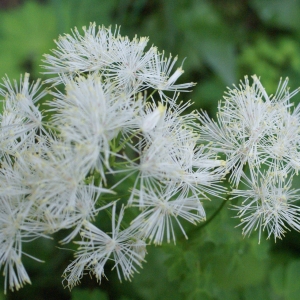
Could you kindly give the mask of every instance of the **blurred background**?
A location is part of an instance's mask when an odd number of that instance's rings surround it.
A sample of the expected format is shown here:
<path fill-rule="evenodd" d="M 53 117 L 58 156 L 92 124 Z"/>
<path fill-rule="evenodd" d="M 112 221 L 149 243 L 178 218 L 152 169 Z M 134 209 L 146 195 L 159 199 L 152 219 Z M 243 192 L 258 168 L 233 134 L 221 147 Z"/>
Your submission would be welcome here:
<path fill-rule="evenodd" d="M 300 84 L 300 0 L 294 0 L 108 0 L 0 0 L 0 76 L 7 74 L 10 79 L 19 79 L 20 73 L 29 72 L 34 79 L 47 77 L 40 74 L 42 55 L 55 47 L 53 40 L 61 34 L 70 33 L 72 28 L 86 26 L 91 22 L 107 26 L 116 24 L 121 25 L 121 34 L 130 36 L 149 36 L 150 42 L 167 53 L 178 54 L 178 68 L 184 59 L 184 74 L 179 82 L 198 82 L 192 93 L 181 94 L 183 100 L 192 99 L 198 109 L 207 110 L 213 117 L 217 104 L 227 87 L 237 83 L 247 75 L 258 75 L 269 94 L 275 93 L 280 77 L 289 77 L 291 90 L 296 89 Z M 72 258 L 72 250 L 58 249 L 61 232 L 51 240 L 40 240 L 27 246 L 24 250 L 46 261 L 42 264 L 25 257 L 24 262 L 33 284 L 27 285 L 18 292 L 10 292 L 5 296 L 0 291 L 0 299 L 31 299 L 114 300 L 197 299 L 243 300 L 264 299 L 281 300 L 300 299 L 300 233 L 288 232 L 283 241 L 262 240 L 260 246 L 255 232 L 250 238 L 242 239 L 241 228 L 236 228 L 238 221 L 226 206 L 210 225 L 198 231 L 191 228 L 190 240 L 179 239 L 177 245 L 164 245 L 160 247 L 149 247 L 144 266 L 131 282 L 119 283 L 115 272 L 108 267 L 101 285 L 87 275 L 83 279 L 81 285 L 70 292 L 62 287 L 61 274 Z M 204 204 L 208 217 L 216 210 L 222 200 L 215 199 Z M 294 102 L 300 102 L 296 95 Z M 0 289 L 4 286 L 1 280 Z"/>

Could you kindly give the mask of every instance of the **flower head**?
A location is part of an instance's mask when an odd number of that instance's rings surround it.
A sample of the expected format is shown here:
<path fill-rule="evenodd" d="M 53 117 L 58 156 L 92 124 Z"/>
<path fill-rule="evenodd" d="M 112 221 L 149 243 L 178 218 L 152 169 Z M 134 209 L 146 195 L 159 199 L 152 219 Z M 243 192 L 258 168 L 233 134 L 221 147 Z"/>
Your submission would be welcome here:
<path fill-rule="evenodd" d="M 57 98 L 55 102 L 49 104 L 57 111 L 53 119 L 53 124 L 59 129 L 61 137 L 65 143 L 73 144 L 76 151 L 80 152 L 84 160 L 84 164 L 87 170 L 93 169 L 97 169 L 103 178 L 105 178 L 104 169 L 105 167 L 109 168 L 109 158 L 111 154 L 110 147 L 110 142 L 113 138 L 117 137 L 119 133 L 131 127 L 135 119 L 135 108 L 137 103 L 125 95 L 115 95 L 115 90 L 113 86 L 108 83 L 104 83 L 101 78 L 96 73 L 85 78 L 80 76 L 76 81 L 69 81 L 66 88 L 67 90 L 67 95 L 56 94 Z"/>
<path fill-rule="evenodd" d="M 13 86 L 8 78 L 4 78 L 0 90 L 0 96 L 4 97 L 3 102 L 3 111 L 0 117 L 0 150 L 3 154 L 7 153 L 15 155 L 16 150 L 20 152 L 22 147 L 26 149 L 27 144 L 28 145 L 34 144 L 39 130 L 39 135 L 46 132 L 43 127 L 42 120 L 42 115 L 36 104 L 38 100 L 39 100 L 46 95 L 46 90 L 39 92 L 41 87 L 39 79 L 36 83 L 29 84 L 29 74 L 25 73 L 24 80 L 22 76 L 21 76 L 19 85 L 15 80 Z"/>
<path fill-rule="evenodd" d="M 299 189 L 295 190 L 291 188 L 292 178 L 287 179 L 280 176 L 271 174 L 268 172 L 264 174 L 258 172 L 252 171 L 250 178 L 245 177 L 245 182 L 248 188 L 245 190 L 238 190 L 236 189 L 232 191 L 233 198 L 242 197 L 244 202 L 239 206 L 234 206 L 234 209 L 238 211 L 238 216 L 241 220 L 241 224 L 238 226 L 243 226 L 243 235 L 250 235 L 252 231 L 258 230 L 260 242 L 262 231 L 266 230 L 268 239 L 273 235 L 275 240 L 282 237 L 289 228 L 290 227 L 300 232 L 300 208 L 292 203 L 298 200 Z"/>
<path fill-rule="evenodd" d="M 135 197 L 132 204 L 141 208 L 142 212 L 133 220 L 132 225 L 138 228 L 142 237 L 154 242 L 154 244 L 161 244 L 165 237 L 169 243 L 171 239 L 175 242 L 176 241 L 175 232 L 173 226 L 173 222 L 176 222 L 179 227 L 186 238 L 187 236 L 183 227 L 180 222 L 180 218 L 188 221 L 194 224 L 205 219 L 205 212 L 201 203 L 197 196 L 193 195 L 189 197 L 186 192 L 181 189 L 178 189 L 175 184 L 171 184 L 164 188 L 157 188 L 153 187 L 144 191 L 143 200 L 143 206 L 140 206 L 140 192 L 134 189 L 133 193 Z"/>
<path fill-rule="evenodd" d="M 31 283 L 29 276 L 22 262 L 22 256 L 25 255 L 39 261 L 38 259 L 28 254 L 23 252 L 23 243 L 30 242 L 35 239 L 41 237 L 45 237 L 43 224 L 38 221 L 34 203 L 26 198 L 22 195 L 7 197 L 9 196 L 0 196 L 0 266 L 3 267 L 3 275 L 5 276 L 4 285 L 5 294 L 8 286 L 10 290 L 17 290 L 27 283 Z"/>
<path fill-rule="evenodd" d="M 197 126 L 195 114 L 178 115 L 185 107 L 178 106 L 173 109 L 164 108 L 164 114 L 154 126 L 148 130 L 143 132 L 143 137 L 134 148 L 139 158 L 139 162 L 131 162 L 127 169 L 138 172 L 135 183 L 134 188 L 139 187 L 140 193 L 140 205 L 143 206 L 143 190 L 154 186 L 164 186 L 170 183 L 175 183 L 179 187 L 191 192 L 199 197 L 205 197 L 206 193 L 219 196 L 223 190 L 219 184 L 224 172 L 224 161 L 219 160 L 216 155 L 206 146 L 198 144 L 199 136 L 197 132 Z M 152 104 L 153 113 L 157 110 Z M 146 121 L 151 112 L 145 116 Z M 129 203 L 133 200 L 131 195 Z"/>
<path fill-rule="evenodd" d="M 147 50 L 145 49 L 149 38 L 143 37 L 139 38 L 135 37 L 131 40 L 126 36 L 124 37 L 120 35 L 120 30 L 117 26 L 113 32 L 111 28 L 99 27 L 97 28 L 94 22 L 88 28 L 84 27 L 82 36 L 76 28 L 71 35 L 60 36 L 57 42 L 57 49 L 52 50 L 53 55 L 45 55 L 44 66 L 48 73 L 58 75 L 48 81 L 58 84 L 67 81 L 83 73 L 90 73 L 97 72 L 107 81 L 114 82 L 115 88 L 131 95 L 135 94 L 148 88 L 158 89 L 163 96 L 162 91 L 186 91 L 195 83 L 188 83 L 176 85 L 175 83 L 178 78 L 183 72 L 182 67 L 178 68 L 171 76 L 177 57 L 174 59 L 170 56 L 166 59 L 164 54 L 157 51 L 156 47 L 152 46 Z"/>
<path fill-rule="evenodd" d="M 262 165 L 266 165 L 274 169 L 282 168 L 288 164 L 291 168 L 297 164 L 299 160 L 299 155 L 295 149 L 299 142 L 300 134 L 295 134 L 294 124 L 299 124 L 299 114 L 297 109 L 295 113 L 290 114 L 290 109 L 291 105 L 289 101 L 299 90 L 289 93 L 287 86 L 287 79 L 282 83 L 280 82 L 276 93 L 273 97 L 268 95 L 257 77 L 253 75 L 253 83 L 251 86 L 247 77 L 245 77 L 245 83 L 241 82 L 240 86 L 228 91 L 223 101 L 220 102 L 218 108 L 217 122 L 211 120 L 205 112 L 200 115 L 200 119 L 203 125 L 201 129 L 201 137 L 203 141 L 210 142 L 210 148 L 219 153 L 223 153 L 226 158 L 226 168 L 231 171 L 230 180 L 237 186 L 243 174 L 243 168 L 246 163 L 251 167 L 259 167 Z M 285 148 L 288 154 L 282 154 Z M 281 160 L 284 156 L 285 163 Z"/>
<path fill-rule="evenodd" d="M 112 211 L 112 231 L 110 235 L 107 234 L 90 223 L 86 221 L 81 231 L 82 241 L 77 242 L 80 246 L 76 254 L 76 258 L 67 268 L 64 273 L 65 280 L 69 288 L 71 288 L 78 283 L 83 274 L 84 270 L 87 270 L 96 276 L 97 280 L 101 281 L 103 275 L 104 277 L 104 267 L 108 260 L 111 260 L 115 263 L 113 269 L 116 268 L 120 282 L 123 276 L 125 280 L 130 280 L 133 274 L 137 270 L 136 266 L 141 266 L 141 263 L 144 259 L 146 245 L 139 237 L 137 233 L 137 229 L 131 226 L 121 231 L 121 223 L 124 213 L 124 207 L 121 209 L 118 220 L 116 220 L 116 204 L 114 203 Z"/>

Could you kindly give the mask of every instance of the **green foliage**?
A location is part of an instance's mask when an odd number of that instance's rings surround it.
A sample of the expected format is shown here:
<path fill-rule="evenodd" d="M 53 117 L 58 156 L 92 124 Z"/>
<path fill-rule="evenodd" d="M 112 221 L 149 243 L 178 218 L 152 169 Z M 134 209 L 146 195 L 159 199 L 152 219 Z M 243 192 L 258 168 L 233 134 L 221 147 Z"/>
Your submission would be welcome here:
<path fill-rule="evenodd" d="M 286 1 L 272 0 L 271 4 L 269 0 L 254 0 L 250 2 L 250 3 L 257 13 L 263 22 L 267 25 L 273 26 L 282 29 L 289 29 L 300 30 L 299 18 L 300 10 L 300 0 Z"/>
<path fill-rule="evenodd" d="M 74 288 L 71 293 L 72 298 L 70 299 L 75 300 L 81 300 L 85 299 L 94 300 L 107 300 L 109 299 L 107 295 L 105 293 L 98 289 L 95 289 L 91 291 L 87 290 L 82 290 L 78 288 Z"/>
<path fill-rule="evenodd" d="M 21 73 L 28 72 L 35 78 L 40 77 L 39 72 L 43 70 L 39 66 L 41 63 L 42 54 L 54 47 L 53 39 L 57 37 L 55 12 L 52 6 L 46 6 L 35 3 L 37 2 L 27 1 L 23 7 L 19 7 L 9 13 L 4 12 L 0 12 L 0 17 L 1 21 L 0 26 L 0 47 L 1 51 L 0 60 L 0 64 L 1 78 L 5 73 L 11 78 L 19 78 Z"/>
<path fill-rule="evenodd" d="M 251 46 L 247 45 L 244 47 L 239 58 L 239 63 L 246 74 L 256 74 L 261 77 L 267 90 L 275 92 L 278 81 L 280 77 L 289 77 L 291 86 L 297 86 L 297 82 L 299 82 L 300 66 L 300 58 L 298 54 L 300 51 L 300 43 L 292 38 L 284 37 L 277 39 L 259 36 Z"/>
<path fill-rule="evenodd" d="M 198 232 L 198 236 L 192 235 L 192 239 L 187 242 L 185 241 L 175 247 L 171 246 L 165 247 L 169 257 L 166 262 L 168 269 L 168 278 L 172 281 L 180 282 L 180 287 L 181 299 L 210 299 L 239 299 L 251 291 L 252 287 L 258 289 L 263 287 L 267 278 L 267 273 L 269 261 L 268 256 L 268 243 L 258 246 L 256 237 L 243 240 L 231 224 L 230 225 L 224 220 L 230 218 L 230 212 L 225 210 L 207 226 Z"/>
<path fill-rule="evenodd" d="M 179 21 L 182 31 L 186 37 L 185 43 L 182 43 L 181 48 L 183 54 L 185 50 L 187 57 L 199 57 L 210 66 L 213 71 L 227 84 L 233 84 L 236 80 L 236 58 L 234 54 L 234 41 L 230 35 L 230 30 L 224 23 L 221 16 L 216 12 L 211 4 L 207 1 L 202 1 L 196 5 L 192 5 L 179 15 Z M 191 60 L 189 64 L 196 63 L 196 58 L 195 61 Z"/>
<path fill-rule="evenodd" d="M 162 299 L 162 294 L 164 300 L 180 299 L 179 296 L 178 286 L 174 289 L 174 283 L 168 280 L 167 271 L 165 264 L 165 262 L 167 255 L 161 247 L 151 246 L 147 248 L 148 254 L 146 257 L 147 262 L 143 265 L 143 269 L 139 270 L 140 274 L 136 274 L 131 282 L 124 282 L 120 287 L 121 291 L 120 295 L 126 295 L 130 299 L 158 300 Z M 117 281 L 114 283 L 119 284 Z"/>
<path fill-rule="evenodd" d="M 288 265 L 280 265 L 276 266 L 271 274 L 270 279 L 271 285 L 276 295 L 280 296 L 285 300 L 294 300 L 299 299 L 300 287 L 299 283 L 297 279 L 300 275 L 300 259 L 296 260 L 292 260 Z"/>

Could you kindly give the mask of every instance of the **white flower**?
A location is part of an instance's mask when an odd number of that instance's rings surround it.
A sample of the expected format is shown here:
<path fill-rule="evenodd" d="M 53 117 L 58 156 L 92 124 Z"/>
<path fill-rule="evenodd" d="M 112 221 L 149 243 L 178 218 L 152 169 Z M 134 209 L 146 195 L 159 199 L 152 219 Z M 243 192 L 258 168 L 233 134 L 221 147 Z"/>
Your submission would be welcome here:
<path fill-rule="evenodd" d="M 55 41 L 57 48 L 52 50 L 53 55 L 45 55 L 45 63 L 44 67 L 47 71 L 45 73 L 58 75 L 58 76 L 47 81 L 59 83 L 63 81 L 65 76 L 68 79 L 72 78 L 78 74 L 85 72 L 92 72 L 104 68 L 114 60 L 111 57 L 112 47 L 114 39 L 116 38 L 117 32 L 113 33 L 110 28 L 100 27 L 96 34 L 96 24 L 91 24 L 87 30 L 84 26 L 84 36 L 82 36 L 76 28 L 72 31 L 72 35 L 68 34 L 59 37 L 58 41 Z"/>
<path fill-rule="evenodd" d="M 128 227 L 127 229 L 121 230 L 121 223 L 124 213 L 124 206 L 121 210 L 117 221 L 116 218 L 116 204 L 114 203 L 112 211 L 112 231 L 110 236 L 87 221 L 81 231 L 82 241 L 77 242 L 80 246 L 75 255 L 76 259 L 68 266 L 63 275 L 68 287 L 71 288 L 79 282 L 85 269 L 94 274 L 100 283 L 103 275 L 104 277 L 104 266 L 108 260 L 114 260 L 114 265 L 113 269 L 116 268 L 120 282 L 123 276 L 125 280 L 130 280 L 133 274 L 137 270 L 136 266 L 141 266 L 141 263 L 144 259 L 146 244 L 141 240 L 137 234 L 137 229 L 133 227 Z"/>
<path fill-rule="evenodd" d="M 86 72 L 93 72 L 98 71 L 104 76 L 115 82 L 117 89 L 138 91 L 144 88 L 143 83 L 149 76 L 153 77 L 150 70 L 148 70 L 147 66 L 153 55 L 156 51 L 156 47 L 150 47 L 149 51 L 144 51 L 149 38 L 139 38 L 135 37 L 132 41 L 127 37 L 122 37 L 119 32 L 119 27 L 113 33 L 111 28 L 97 27 L 95 23 L 91 23 L 88 28 L 83 27 L 84 35 L 80 34 L 76 27 L 71 35 L 60 36 L 56 42 L 58 49 L 51 50 L 54 55 L 45 55 L 45 67 L 48 71 L 45 73 L 56 74 L 60 74 L 68 78 L 72 78 L 77 75 Z M 52 82 L 58 81 L 58 83 L 62 80 L 59 76 L 50 80 Z"/>
<path fill-rule="evenodd" d="M 83 158 L 77 153 L 63 145 L 52 145 L 53 148 L 47 152 L 45 158 L 28 156 L 27 160 L 31 162 L 34 169 L 32 176 L 28 176 L 27 181 L 33 190 L 30 196 L 37 204 L 42 217 L 44 221 L 48 226 L 48 231 L 52 233 L 63 228 L 69 228 L 76 227 L 69 237 L 64 239 L 63 242 L 68 242 L 74 237 L 81 227 L 84 220 L 91 221 L 98 213 L 102 209 L 107 207 L 100 207 L 96 208 L 96 204 L 101 194 L 105 192 L 112 193 L 114 192 L 99 186 L 95 186 L 93 181 L 87 185 L 84 182 L 86 174 L 82 164 Z"/>
<path fill-rule="evenodd" d="M 175 184 L 170 184 L 164 188 L 157 188 L 153 187 L 144 190 L 142 212 L 133 220 L 132 225 L 138 228 L 141 233 L 141 236 L 146 239 L 148 238 L 156 244 L 162 244 L 164 238 L 166 238 L 169 243 L 172 238 L 175 244 L 175 233 L 173 227 L 173 222 L 176 222 L 184 235 L 187 238 L 185 231 L 179 220 L 181 218 L 186 220 L 196 225 L 196 223 L 205 220 L 205 212 L 201 203 L 197 196 L 193 195 L 189 197 L 187 193 L 181 189 L 178 189 Z M 140 203 L 140 191 L 134 189 L 133 194 L 134 196 L 133 205 L 141 208 Z"/>
<path fill-rule="evenodd" d="M 264 138 L 264 142 L 262 146 L 265 153 L 269 153 L 267 154 L 265 163 L 269 166 L 271 171 L 275 172 L 278 170 L 284 170 L 288 173 L 297 173 L 300 168 L 300 154 L 299 150 L 300 136 L 300 116 L 299 111 L 300 107 L 299 105 L 291 112 L 289 107 L 287 108 L 287 104 L 282 104 L 280 103 L 276 105 L 276 109 L 278 112 L 278 119 L 275 125 L 277 130 L 273 130 L 273 134 L 268 135 Z"/>
<path fill-rule="evenodd" d="M 29 242 L 39 237 L 45 237 L 43 224 L 39 222 L 34 205 L 34 202 L 30 201 L 21 195 L 12 197 L 2 196 L 0 198 L 0 267 L 3 267 L 4 283 L 4 290 L 5 294 L 8 286 L 10 290 L 17 290 L 27 283 L 31 283 L 28 275 L 22 263 L 22 256 L 25 255 L 39 261 L 38 259 L 28 254 L 23 252 L 23 248 L 22 243 Z"/>
<path fill-rule="evenodd" d="M 0 90 L 0 95 L 1 95 L 8 98 L 9 99 L 15 99 L 19 93 L 29 100 L 34 104 L 36 104 L 40 99 L 46 95 L 46 91 L 43 91 L 39 92 L 39 91 L 41 87 L 41 80 L 39 79 L 34 83 L 30 84 L 29 81 L 29 74 L 25 72 L 24 80 L 21 74 L 20 81 L 19 85 L 15 79 L 13 82 L 13 87 L 12 85 L 8 78 L 9 77 L 3 78 L 3 83 L 1 84 L 2 88 Z"/>
<path fill-rule="evenodd" d="M 241 224 L 238 226 L 243 226 L 243 235 L 250 235 L 252 231 L 258 230 L 260 243 L 262 231 L 266 230 L 269 238 L 273 235 L 275 240 L 282 237 L 286 231 L 290 227 L 300 232 L 300 208 L 292 203 L 298 200 L 299 189 L 295 190 L 291 189 L 292 181 L 292 177 L 286 178 L 268 173 L 270 172 L 262 174 L 257 171 L 252 170 L 250 178 L 245 177 L 245 183 L 248 188 L 247 190 L 233 190 L 232 192 L 233 198 L 241 197 L 245 199 L 240 206 L 234 206 L 234 210 L 238 210 L 238 216 L 241 220 Z"/>
<path fill-rule="evenodd" d="M 116 88 L 125 91 L 125 92 L 134 94 L 149 88 L 149 82 L 157 80 L 156 75 L 149 67 L 149 63 L 157 53 L 156 47 L 152 46 L 146 52 L 145 48 L 148 42 L 148 38 L 144 37 L 139 38 L 135 37 L 130 41 L 128 37 L 122 37 L 119 35 L 115 39 L 111 49 L 113 60 L 105 69 L 100 71 L 103 76 L 110 79 L 110 81 L 114 82 Z"/>
<path fill-rule="evenodd" d="M 163 95 L 162 91 L 188 91 L 189 88 L 195 85 L 195 83 L 174 84 L 177 80 L 184 72 L 182 66 L 175 71 L 172 75 L 170 75 L 178 58 L 179 57 L 172 58 L 171 53 L 167 59 L 165 56 L 165 52 L 156 54 L 151 62 L 151 67 L 150 67 L 160 80 L 150 82 L 152 87 L 158 90 L 162 96 Z"/>
<path fill-rule="evenodd" d="M 82 36 L 76 28 L 71 35 L 60 36 L 57 42 L 57 49 L 52 50 L 53 55 L 45 55 L 44 66 L 48 73 L 58 75 L 47 81 L 58 84 L 83 73 L 99 72 L 105 81 L 110 81 L 114 83 L 116 89 L 131 95 L 150 87 L 159 90 L 163 97 L 162 91 L 185 91 L 189 88 L 195 83 L 175 84 L 176 81 L 183 72 L 182 67 L 179 68 L 170 76 L 177 58 L 172 59 L 171 55 L 167 60 L 163 53 L 158 53 L 156 47 L 152 46 L 146 51 L 145 48 L 149 38 L 143 37 L 139 38 L 135 37 L 131 40 L 127 37 L 121 36 L 117 27 L 113 33 L 111 28 L 99 27 L 96 31 L 96 24 L 92 23 L 89 28 L 83 27 L 84 34 Z"/>
<path fill-rule="evenodd" d="M 100 187 L 96 187 L 93 182 L 88 185 L 82 184 L 78 186 L 76 193 L 76 200 L 74 204 L 66 206 L 62 217 L 66 219 L 67 222 L 65 222 L 64 228 L 75 227 L 70 234 L 61 241 L 61 243 L 68 243 L 73 240 L 82 228 L 86 221 L 93 221 L 98 214 L 100 210 L 106 209 L 113 204 L 111 202 L 106 205 L 99 206 L 99 200 L 101 193 L 106 191 L 112 193 L 111 191 L 105 189 Z"/>
<path fill-rule="evenodd" d="M 139 171 L 133 188 L 139 187 L 140 193 L 140 205 L 143 206 L 143 190 L 153 185 L 164 185 L 172 182 L 196 195 L 205 197 L 206 192 L 214 195 L 218 195 L 223 191 L 219 184 L 224 172 L 224 162 L 217 159 L 216 155 L 205 146 L 196 144 L 199 138 L 196 129 L 195 115 L 191 114 L 183 116 L 179 116 L 176 111 L 166 109 L 164 119 L 160 119 L 154 128 L 144 133 L 144 138 L 136 145 L 135 150 L 139 158 L 139 162 L 131 162 L 128 166 L 127 170 L 132 172 Z M 129 203 L 133 200 L 131 195 Z M 180 107 L 177 108 L 180 112 Z"/>
<path fill-rule="evenodd" d="M 29 85 L 29 74 L 25 73 L 24 80 L 21 76 L 19 85 L 15 80 L 13 87 L 8 78 L 3 78 L 3 84 L 1 84 L 2 88 L 0 88 L 0 96 L 4 97 L 3 106 L 3 111 L 0 117 L 0 135 L 1 139 L 0 146 L 0 152 L 7 153 L 14 155 L 16 150 L 20 151 L 20 147 L 26 143 L 28 144 L 33 143 L 39 130 L 39 134 L 45 133 L 42 123 L 42 115 L 38 108 L 36 105 L 37 101 L 46 95 L 46 91 L 39 92 L 41 86 L 39 80 L 35 83 Z"/>
<path fill-rule="evenodd" d="M 80 77 L 75 81 L 69 81 L 66 88 L 67 90 L 67 95 L 56 94 L 57 98 L 54 103 L 49 103 L 56 111 L 53 123 L 58 129 L 63 140 L 67 143 L 75 145 L 75 147 L 81 154 L 85 161 L 86 170 L 95 169 L 99 171 L 103 179 L 105 179 L 105 172 L 104 167 L 109 168 L 109 158 L 111 154 L 110 147 L 110 141 L 117 136 L 120 132 L 128 130 L 134 123 L 135 115 L 135 107 L 137 103 L 125 95 L 122 96 L 114 94 L 113 86 L 107 83 L 103 83 L 100 77 L 95 74 L 90 75 L 86 78 Z"/>
<path fill-rule="evenodd" d="M 142 121 L 141 128 L 144 133 L 148 132 L 154 129 L 154 127 L 158 124 L 160 120 L 164 119 L 165 112 L 166 110 L 166 106 L 165 106 L 160 103 L 159 103 L 157 107 L 150 107 L 153 109 L 147 114 L 146 114 Z"/>
<path fill-rule="evenodd" d="M 288 100 L 298 92 L 298 89 L 291 93 L 286 89 L 287 79 L 283 84 L 279 83 L 278 89 L 274 97 L 268 97 L 258 78 L 253 76 L 254 83 L 250 86 L 247 76 L 244 84 L 242 81 L 240 87 L 228 91 L 223 101 L 219 103 L 217 118 L 217 123 L 210 119 L 206 113 L 199 114 L 199 118 L 203 125 L 201 129 L 201 140 L 210 142 L 210 148 L 219 153 L 224 153 L 226 160 L 226 166 L 228 170 L 232 172 L 229 179 L 237 186 L 243 173 L 243 168 L 246 163 L 251 167 L 258 167 L 265 164 L 275 169 L 283 165 L 275 159 L 282 159 L 280 147 L 289 148 L 294 149 L 292 138 L 281 138 L 286 135 L 289 130 L 293 132 L 289 115 L 290 104 Z M 296 123 L 299 123 L 298 113 L 293 115 L 293 120 L 297 119 Z M 294 145 L 299 142 L 299 134 L 296 135 Z M 276 145 L 277 141 L 284 144 L 278 148 Z M 295 159 L 298 163 L 298 154 Z M 294 160 L 290 156 L 289 160 Z"/>

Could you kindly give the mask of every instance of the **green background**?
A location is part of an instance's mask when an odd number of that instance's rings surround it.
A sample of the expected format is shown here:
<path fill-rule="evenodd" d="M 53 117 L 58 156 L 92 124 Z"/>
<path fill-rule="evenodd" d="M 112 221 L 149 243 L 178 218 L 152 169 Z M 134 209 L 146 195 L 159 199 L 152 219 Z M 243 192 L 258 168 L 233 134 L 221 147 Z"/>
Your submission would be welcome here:
<path fill-rule="evenodd" d="M 173 0 L 62 0 L 35 1 L 0 0 L 0 74 L 19 79 L 20 73 L 29 72 L 34 79 L 47 77 L 40 74 L 42 56 L 56 46 L 53 41 L 59 34 L 70 33 L 70 28 L 86 26 L 95 21 L 99 25 L 121 25 L 121 34 L 130 36 L 149 36 L 151 44 L 156 45 L 159 50 L 179 56 L 178 67 L 186 57 L 183 67 L 185 72 L 179 82 L 197 82 L 193 92 L 180 95 L 185 100 L 192 99 L 195 104 L 194 108 L 207 110 L 213 116 L 227 86 L 231 87 L 246 75 L 258 75 L 269 94 L 275 93 L 280 77 L 289 77 L 291 90 L 296 89 L 300 84 L 300 0 L 215 0 L 211 1 Z M 131 282 L 119 283 L 116 274 L 107 266 L 106 273 L 108 280 L 104 278 L 101 285 L 87 275 L 83 279 L 81 285 L 70 292 L 62 287 L 61 274 L 72 258 L 71 245 L 59 250 L 58 242 L 65 233 L 58 233 L 53 240 L 39 240 L 25 247 L 25 251 L 45 260 L 43 264 L 24 258 L 24 263 L 32 281 L 32 285 L 27 285 L 18 292 L 0 293 L 0 299 L 28 299 L 117 300 L 194 299 L 247 300 L 260 299 L 291 300 L 300 298 L 300 233 L 289 232 L 282 241 L 262 240 L 260 246 L 255 232 L 250 238 L 243 238 L 236 218 L 227 204 L 218 216 L 207 227 L 197 230 L 187 224 L 189 240 L 179 239 L 176 246 L 167 244 L 160 247 L 148 246 L 147 262 Z M 208 217 L 217 209 L 221 200 L 214 199 L 204 204 Z M 296 95 L 294 102 L 300 102 Z M 1 279 L 0 288 L 4 285 Z"/>

